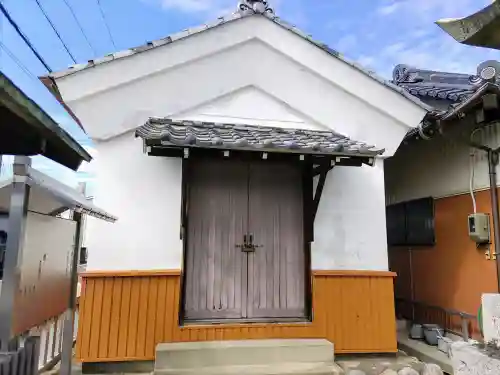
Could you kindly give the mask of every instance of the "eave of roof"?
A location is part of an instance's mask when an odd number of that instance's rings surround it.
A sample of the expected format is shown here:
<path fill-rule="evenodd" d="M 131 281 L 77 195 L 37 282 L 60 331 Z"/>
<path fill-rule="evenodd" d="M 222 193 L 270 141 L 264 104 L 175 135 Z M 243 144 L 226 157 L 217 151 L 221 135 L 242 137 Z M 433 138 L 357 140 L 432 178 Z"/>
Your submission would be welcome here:
<path fill-rule="evenodd" d="M 291 129 L 239 124 L 229 124 L 184 120 L 161 119 L 153 118 L 136 131 L 136 136 L 143 138 L 147 146 L 152 146 L 182 148 L 198 148 L 249 151 L 292 153 L 319 155 L 374 157 L 382 154 L 384 150 L 349 138 L 331 131 L 320 131 L 300 129 Z"/>
<path fill-rule="evenodd" d="M 218 18 L 215 22 L 187 29 L 181 32 L 170 35 L 161 39 L 149 42 L 141 46 L 110 54 L 100 59 L 89 60 L 87 63 L 74 65 L 63 71 L 51 73 L 47 76 L 56 79 L 64 77 L 109 62 L 135 55 L 188 37 L 220 26 L 247 17 L 259 16 L 264 17 L 285 29 L 297 35 L 321 49 L 330 55 L 340 60 L 403 96 L 414 103 L 427 111 L 432 110 L 432 107 L 423 102 L 418 98 L 412 95 L 402 88 L 388 80 L 383 79 L 375 73 L 364 68 L 360 65 L 347 59 L 338 52 L 330 47 L 326 44 L 316 40 L 302 30 L 269 12 L 262 13 L 256 13 L 251 11 L 246 13 L 236 12 L 228 16 Z M 42 80 L 46 77 L 41 77 Z"/>
<path fill-rule="evenodd" d="M 500 85 L 496 84 L 497 83 L 486 82 L 476 90 L 473 94 L 469 96 L 461 102 L 450 105 L 446 111 L 437 111 L 429 112 L 419 126 L 406 134 L 405 139 L 410 139 L 415 137 L 424 138 L 428 138 L 435 134 L 438 123 L 442 123 L 443 124 L 457 119 L 474 109 L 482 102 L 482 99 L 485 94 L 496 94 L 500 98 Z"/>
<path fill-rule="evenodd" d="M 40 190 L 47 193 L 59 207 L 56 207 L 55 211 L 60 212 L 69 209 L 74 210 L 105 221 L 114 222 L 119 219 L 102 209 L 96 206 L 82 194 L 76 190 L 58 181 L 31 167 L 27 167 L 25 182 L 35 190 Z M 16 176 L 0 181 L 0 190 L 10 189 L 13 183 L 17 181 Z M 44 214 L 53 214 L 50 212 L 42 212 L 39 207 L 30 207 L 35 203 L 31 199 L 28 204 L 28 209 Z M 3 209 L 8 209 L 9 201 L 0 201 L 0 207 Z"/>
<path fill-rule="evenodd" d="M 63 129 L 37 104 L 32 100 L 6 76 L 0 72 L 0 108 L 4 117 L 0 123 L 0 129 L 5 147 L 0 148 L 0 154 L 14 154 L 25 155 L 30 153 L 27 140 L 33 142 L 34 138 L 40 146 L 34 151 L 74 170 L 78 169 L 82 161 L 88 161 L 92 159 L 89 153 Z"/>
<path fill-rule="evenodd" d="M 445 19 L 439 20 L 435 23 L 457 41 L 467 45 L 496 49 L 500 49 L 500 34 L 498 30 L 500 26 L 500 2 L 495 1 L 475 13 L 460 19 Z"/>
<path fill-rule="evenodd" d="M 457 117 L 461 113 L 468 111 L 478 103 L 484 95 L 488 93 L 492 93 L 500 95 L 500 86 L 495 83 L 487 82 L 480 87 L 471 95 L 463 101 L 457 104 L 450 107 L 450 109 L 439 118 L 441 121 L 445 121 L 453 119 Z"/>
<path fill-rule="evenodd" d="M 481 78 L 476 75 L 472 75 L 428 70 L 415 68 L 404 64 L 398 64 L 393 71 L 393 80 L 392 82 L 412 95 L 420 97 L 427 97 L 452 101 L 457 102 L 465 99 L 474 92 L 481 82 Z"/>
<path fill-rule="evenodd" d="M 446 100 L 451 104 L 444 110 L 439 110 L 435 109 L 427 114 L 420 125 L 416 128 L 412 129 L 406 134 L 405 139 L 417 137 L 426 138 L 425 132 L 431 128 L 437 120 L 445 121 L 455 118 L 457 114 L 469 108 L 486 93 L 495 93 L 500 94 L 500 62 L 491 60 L 479 64 L 475 75 L 434 71 L 414 68 L 410 66 L 402 64 L 397 65 L 393 72 L 393 81 L 399 86 L 416 96 Z"/>

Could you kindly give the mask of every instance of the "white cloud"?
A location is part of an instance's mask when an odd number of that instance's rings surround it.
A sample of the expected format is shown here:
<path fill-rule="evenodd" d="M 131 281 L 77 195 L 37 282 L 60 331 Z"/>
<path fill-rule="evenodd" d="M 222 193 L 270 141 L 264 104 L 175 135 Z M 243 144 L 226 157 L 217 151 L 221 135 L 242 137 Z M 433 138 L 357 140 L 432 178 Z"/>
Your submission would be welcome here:
<path fill-rule="evenodd" d="M 202 15 L 208 19 L 228 14 L 236 10 L 237 2 L 233 0 L 141 0 L 144 2 L 161 6 L 165 10 L 173 10 L 188 14 L 197 15 Z"/>
<path fill-rule="evenodd" d="M 382 6 L 377 9 L 377 13 L 381 15 L 388 15 L 393 13 L 397 11 L 399 8 L 401 4 L 396 2 L 388 4 Z"/>
<path fill-rule="evenodd" d="M 343 51 L 348 51 L 353 49 L 357 46 L 358 42 L 356 35 L 352 34 L 347 34 L 339 39 L 335 45 L 335 48 L 342 53 L 346 53 Z"/>
<path fill-rule="evenodd" d="M 165 10 L 174 10 L 193 15 L 203 15 L 207 22 L 215 18 L 229 14 L 237 10 L 238 0 L 140 0 L 151 4 L 159 4 Z M 308 20 L 305 14 L 304 7 L 307 3 L 306 0 L 269 0 L 269 4 L 275 11 L 275 13 L 286 19 L 290 22 L 298 25 L 303 28 L 308 24 Z"/>
<path fill-rule="evenodd" d="M 444 71 L 468 73 L 473 74 L 478 64 L 488 59 L 493 58 L 499 59 L 498 52 L 484 49 L 465 46 L 455 41 L 435 25 L 436 20 L 446 17 L 462 17 L 472 14 L 491 2 L 491 0 L 386 0 L 376 9 L 374 22 L 377 26 L 383 23 L 384 27 L 377 27 L 378 38 L 382 45 L 381 49 L 375 52 L 361 54 L 357 59 L 360 63 L 371 62 L 370 66 L 386 77 L 390 79 L 393 67 L 401 62 L 418 68 Z"/>
<path fill-rule="evenodd" d="M 210 10 L 217 9 L 221 7 L 225 7 L 231 0 L 162 0 L 161 3 L 162 7 L 166 9 L 176 9 L 187 13 L 191 13 L 204 12 Z"/>

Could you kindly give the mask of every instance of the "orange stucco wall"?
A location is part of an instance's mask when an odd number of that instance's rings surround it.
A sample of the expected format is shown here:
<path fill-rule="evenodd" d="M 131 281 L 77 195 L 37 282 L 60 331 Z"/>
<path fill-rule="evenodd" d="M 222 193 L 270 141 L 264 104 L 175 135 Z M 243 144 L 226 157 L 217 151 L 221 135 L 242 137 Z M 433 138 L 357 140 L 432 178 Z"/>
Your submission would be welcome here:
<path fill-rule="evenodd" d="M 486 260 L 483 249 L 477 249 L 475 244 L 468 236 L 467 216 L 473 211 L 470 194 L 455 196 L 435 200 L 435 219 L 436 243 L 435 247 L 417 248 L 412 249 L 415 300 L 440 307 L 462 311 L 475 315 L 481 302 L 481 293 L 497 292 L 496 264 L 494 260 Z M 391 270 L 398 273 L 395 286 L 395 293 L 397 297 L 410 299 L 411 295 L 409 265 L 409 253 L 407 249 L 393 248 L 389 250 L 389 261 Z M 477 212 L 491 213 L 491 209 L 489 191 L 476 192 Z M 494 251 L 493 244 L 490 251 Z"/>
<path fill-rule="evenodd" d="M 276 323 L 192 325 L 183 326 L 179 324 L 180 271 L 144 271 L 140 272 L 112 272 L 88 274 L 84 275 L 80 309 L 76 356 L 81 362 L 98 362 L 154 360 L 156 344 L 163 342 L 280 338 L 326 338 L 335 344 L 335 353 L 346 353 L 397 352 L 393 290 L 394 273 L 370 271 L 313 271 L 313 321 L 305 323 Z"/>

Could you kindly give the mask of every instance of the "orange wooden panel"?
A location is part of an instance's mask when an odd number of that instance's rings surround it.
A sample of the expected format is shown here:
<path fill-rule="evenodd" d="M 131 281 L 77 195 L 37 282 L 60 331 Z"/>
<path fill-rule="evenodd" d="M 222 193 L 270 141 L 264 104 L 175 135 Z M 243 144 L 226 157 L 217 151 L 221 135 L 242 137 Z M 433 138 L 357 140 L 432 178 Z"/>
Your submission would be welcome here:
<path fill-rule="evenodd" d="M 92 304 L 93 297 L 93 293 L 89 292 L 87 284 L 90 283 L 85 279 L 81 281 L 81 291 L 85 293 L 86 298 L 81 299 L 79 309 L 78 332 L 81 333 L 77 335 L 76 350 L 76 354 L 75 352 L 77 358 L 88 357 L 88 352 L 82 353 L 82 348 L 88 349 L 88 343 L 83 341 L 85 337 L 86 340 L 89 336 L 91 320 L 87 315 L 90 309 L 86 307 Z"/>
<path fill-rule="evenodd" d="M 482 293 L 497 293 L 497 283 L 496 262 L 485 258 L 485 249 L 478 249 L 468 235 L 467 216 L 473 212 L 470 194 L 464 194 L 435 200 L 435 224 L 436 244 L 431 247 L 421 247 L 412 252 L 412 260 L 414 292 L 414 299 L 418 301 L 448 309 L 454 309 L 476 315 L 481 302 Z M 402 298 L 411 299 L 410 267 L 410 261 L 408 249 L 400 248 L 389 248 L 389 262 L 391 269 L 397 272 L 399 276 L 396 285 L 397 296 Z M 475 192 L 478 212 L 491 213 L 490 190 Z M 495 249 L 492 243 L 491 250 Z"/>
<path fill-rule="evenodd" d="M 155 326 L 155 343 L 164 341 L 167 337 L 165 334 L 164 329 L 166 322 L 170 319 L 166 319 L 165 312 L 166 310 L 167 296 L 168 278 L 158 278 L 157 306 Z"/>
<path fill-rule="evenodd" d="M 347 273 L 322 271 L 313 277 L 313 322 L 307 323 L 267 324 L 231 324 L 218 326 L 206 325 L 179 327 L 179 319 L 180 274 L 157 274 L 134 276 L 93 276 L 82 279 L 85 287 L 81 300 L 77 358 L 85 362 L 152 360 L 156 344 L 161 342 L 283 338 L 326 338 L 335 343 L 337 353 L 396 352 L 396 348 L 393 291 L 393 277 L 384 272 L 378 277 L 373 272 L 356 275 L 351 271 Z"/>
<path fill-rule="evenodd" d="M 171 312 L 168 314 L 169 320 L 170 332 L 168 337 L 165 338 L 171 341 L 181 341 L 181 335 L 179 327 L 179 311 L 178 307 L 180 295 L 180 278 L 171 278 L 169 281 L 169 287 L 172 291 L 172 300 L 167 300 L 167 312 Z"/>
<path fill-rule="evenodd" d="M 137 336 L 138 332 L 139 312 L 140 290 L 142 277 L 131 277 L 131 289 L 129 311 L 129 319 L 127 341 L 127 356 L 135 356 L 137 348 Z"/>
<path fill-rule="evenodd" d="M 123 278 L 122 287 L 122 291 L 120 309 L 120 318 L 119 327 L 117 357 L 119 358 L 123 358 L 127 356 L 127 345 L 129 330 L 129 322 L 131 298 L 131 290 L 132 282 L 133 278 Z"/>
<path fill-rule="evenodd" d="M 138 311 L 137 322 L 136 349 L 134 353 L 137 356 L 145 356 L 147 322 L 148 316 L 148 298 L 150 290 L 149 287 L 151 278 L 147 277 L 141 277 L 139 285 L 139 298 Z"/>
<path fill-rule="evenodd" d="M 109 336 L 109 340 L 108 355 L 111 357 L 118 357 L 118 347 L 119 337 L 120 323 L 122 322 L 120 314 L 121 310 L 122 286 L 123 282 L 123 278 L 116 277 L 118 278 L 113 279 L 113 286 L 111 301 L 112 304 L 111 309 L 110 327 Z"/>
<path fill-rule="evenodd" d="M 104 279 L 96 279 L 94 282 L 94 302 L 92 306 L 91 315 L 92 321 L 90 325 L 90 342 L 88 350 L 89 356 L 92 358 L 99 358 L 98 356 L 100 332 L 102 316 L 102 303 L 104 291 Z"/>
<path fill-rule="evenodd" d="M 109 338 L 110 329 L 112 305 L 114 278 L 104 279 L 103 284 L 102 311 L 102 315 L 99 338 L 99 343 L 98 358 L 105 358 L 109 356 L 108 352 L 108 348 L 110 343 L 110 336 Z"/>
<path fill-rule="evenodd" d="M 160 279 L 156 277 L 150 279 L 150 287 L 148 291 L 148 299 L 147 320 L 146 335 L 145 354 L 150 353 L 154 353 L 155 349 L 155 338 L 156 316 L 158 296 L 158 287 Z"/>

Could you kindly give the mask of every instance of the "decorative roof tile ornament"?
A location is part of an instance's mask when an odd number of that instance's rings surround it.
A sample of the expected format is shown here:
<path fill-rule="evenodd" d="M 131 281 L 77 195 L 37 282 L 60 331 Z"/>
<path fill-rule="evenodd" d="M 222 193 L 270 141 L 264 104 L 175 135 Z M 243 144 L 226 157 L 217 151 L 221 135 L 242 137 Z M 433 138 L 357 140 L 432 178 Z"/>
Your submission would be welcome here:
<path fill-rule="evenodd" d="M 393 83 L 402 88 L 414 96 L 422 98 L 435 98 L 445 100 L 451 102 L 461 102 L 468 98 L 486 83 L 500 84 L 500 62 L 493 60 L 489 60 L 480 64 L 477 68 L 476 74 L 472 75 L 418 69 L 408 65 L 402 64 L 397 65 L 393 71 Z"/>
<path fill-rule="evenodd" d="M 265 13 L 274 14 L 274 10 L 271 8 L 266 0 L 243 0 L 238 2 L 238 11 L 245 14 L 252 12 L 253 13 L 263 14 Z"/>

